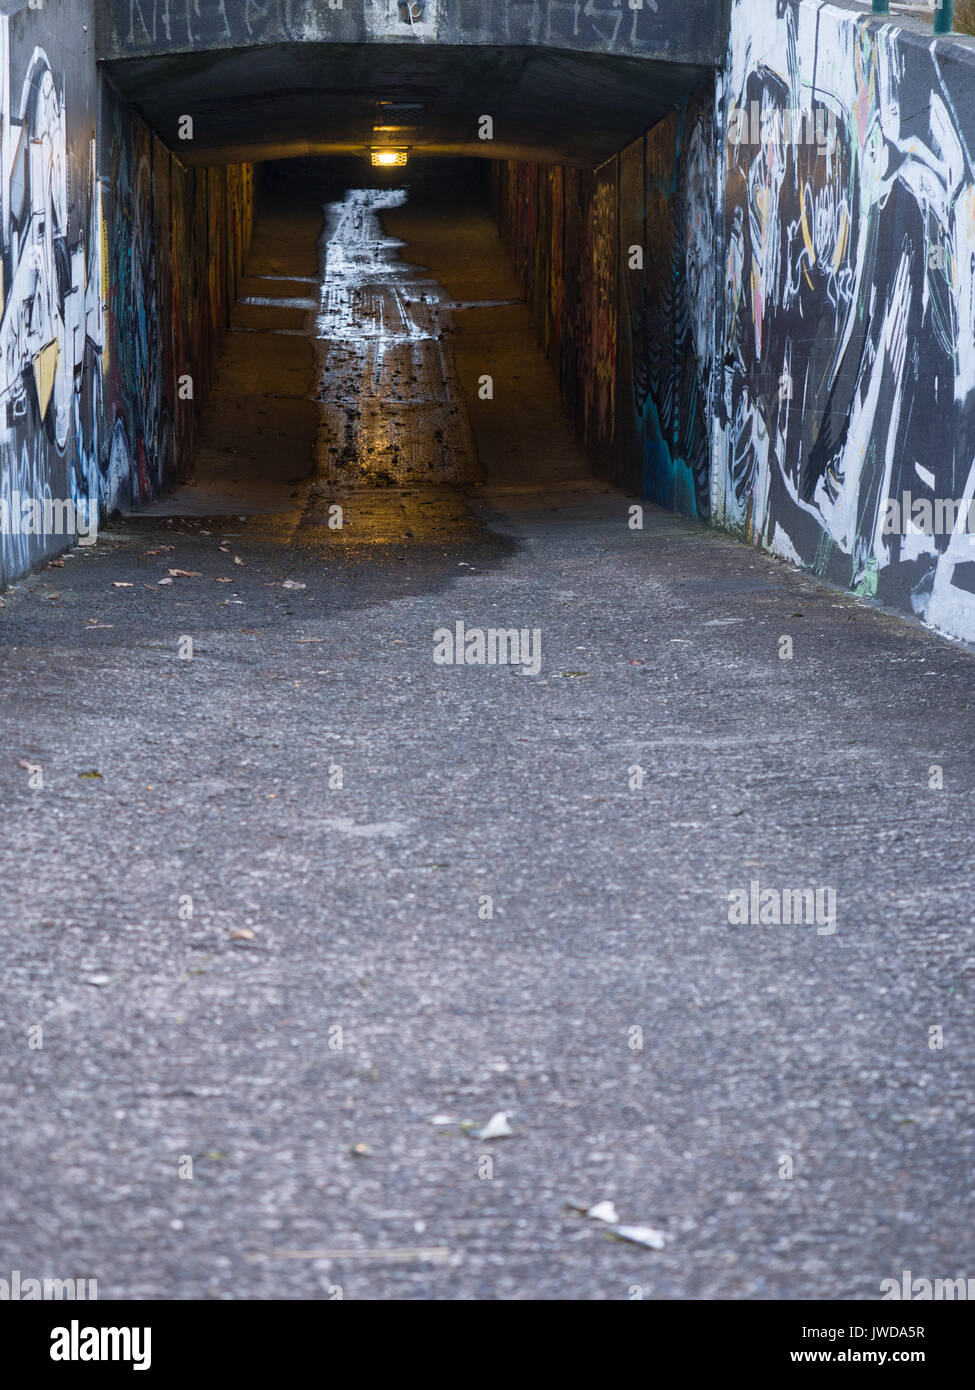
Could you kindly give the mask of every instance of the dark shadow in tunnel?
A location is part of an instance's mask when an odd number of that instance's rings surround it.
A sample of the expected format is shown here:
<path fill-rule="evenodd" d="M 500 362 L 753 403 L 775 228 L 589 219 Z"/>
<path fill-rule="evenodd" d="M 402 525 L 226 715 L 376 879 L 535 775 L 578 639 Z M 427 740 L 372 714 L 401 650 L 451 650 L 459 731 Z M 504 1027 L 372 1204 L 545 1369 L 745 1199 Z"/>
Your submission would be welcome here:
<path fill-rule="evenodd" d="M 351 188 L 388 189 L 406 187 L 411 196 L 437 207 L 447 216 L 452 210 L 476 207 L 488 212 L 490 205 L 490 161 L 446 156 L 418 156 L 410 153 L 406 166 L 401 168 L 375 167 L 367 156 L 331 157 L 312 156 L 272 161 L 262 166 L 262 192 L 265 204 L 277 203 L 297 208 L 310 201 L 319 206 L 339 200 Z"/>

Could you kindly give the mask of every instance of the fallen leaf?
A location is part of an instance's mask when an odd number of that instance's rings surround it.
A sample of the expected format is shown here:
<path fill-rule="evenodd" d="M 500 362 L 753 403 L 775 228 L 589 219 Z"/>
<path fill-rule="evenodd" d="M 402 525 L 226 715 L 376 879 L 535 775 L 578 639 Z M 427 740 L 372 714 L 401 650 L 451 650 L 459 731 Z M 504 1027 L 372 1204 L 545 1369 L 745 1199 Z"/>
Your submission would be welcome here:
<path fill-rule="evenodd" d="M 216 579 L 215 583 L 216 582 L 225 584 L 234 582 L 232 578 L 226 577 L 221 577 Z"/>
<path fill-rule="evenodd" d="M 619 1218 L 612 1200 L 605 1200 L 587 1209 L 585 1215 L 591 1219 L 606 1222 L 612 1224 L 618 1224 Z"/>
<path fill-rule="evenodd" d="M 254 940 L 256 936 L 255 932 L 250 929 L 237 929 L 230 933 L 230 940 Z"/>
<path fill-rule="evenodd" d="M 662 1250 L 665 1246 L 665 1238 L 664 1233 L 653 1228 L 642 1226 L 635 1226 L 613 1225 L 610 1229 L 614 1235 L 623 1240 L 657 1250 Z"/>
<path fill-rule="evenodd" d="M 514 1132 L 508 1123 L 506 1112 L 497 1112 L 477 1135 L 480 1140 L 488 1140 L 511 1136 Z"/>
<path fill-rule="evenodd" d="M 93 986 L 102 987 L 110 983 L 111 977 L 107 975 L 94 975 L 86 978 L 86 983 Z"/>
<path fill-rule="evenodd" d="M 116 581 L 112 581 L 112 587 L 121 588 L 127 588 L 134 587 L 133 582 Z"/>
<path fill-rule="evenodd" d="M 302 583 L 291 580 L 286 580 L 282 582 L 282 587 L 293 590 L 303 590 L 307 587 L 305 583 Z"/>
<path fill-rule="evenodd" d="M 173 584 L 173 578 L 164 578 L 158 581 L 158 583 L 160 586 Z"/>
<path fill-rule="evenodd" d="M 175 569 L 169 569 L 168 574 L 172 577 L 189 577 L 191 578 L 202 577 L 201 572 L 192 572 L 177 568 Z"/>
<path fill-rule="evenodd" d="M 101 779 L 102 775 L 96 770 L 89 770 L 78 774 L 78 778 L 95 779 Z"/>

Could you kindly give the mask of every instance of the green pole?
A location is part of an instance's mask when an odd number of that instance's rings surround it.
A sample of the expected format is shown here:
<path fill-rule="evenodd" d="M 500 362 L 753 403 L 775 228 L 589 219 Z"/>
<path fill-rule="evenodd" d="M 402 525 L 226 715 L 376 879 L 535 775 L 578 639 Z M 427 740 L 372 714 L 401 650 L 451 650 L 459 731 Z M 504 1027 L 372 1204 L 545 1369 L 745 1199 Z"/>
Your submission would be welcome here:
<path fill-rule="evenodd" d="M 884 15 L 889 13 L 889 0 L 872 0 L 872 9 L 874 14 L 882 14 Z"/>
<path fill-rule="evenodd" d="M 954 0 L 935 0 L 935 10 L 933 27 L 936 34 L 950 34 L 953 29 L 953 18 Z"/>

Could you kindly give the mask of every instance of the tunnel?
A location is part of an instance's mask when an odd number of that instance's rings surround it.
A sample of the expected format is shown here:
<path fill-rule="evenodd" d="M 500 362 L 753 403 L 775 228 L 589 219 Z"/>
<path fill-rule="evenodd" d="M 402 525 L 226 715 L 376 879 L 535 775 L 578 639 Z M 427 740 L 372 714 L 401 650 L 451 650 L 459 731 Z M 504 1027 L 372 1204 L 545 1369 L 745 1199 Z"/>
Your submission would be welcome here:
<path fill-rule="evenodd" d="M 273 30 L 243 46 L 243 31 L 217 45 L 207 31 L 163 44 L 142 24 L 144 55 L 131 57 L 137 30 L 116 20 L 104 69 L 115 90 L 187 166 L 239 163 L 253 170 L 255 235 L 276 248 L 266 266 L 253 250 L 230 317 L 230 337 L 205 414 L 192 479 L 194 505 L 239 512 L 226 489 L 214 491 L 208 469 L 259 488 L 273 415 L 281 420 L 288 453 L 311 461 L 290 471 L 323 504 L 349 509 L 348 488 L 450 486 L 483 488 L 503 477 L 545 478 L 546 460 L 528 445 L 532 402 L 492 347 L 518 359 L 534 331 L 601 477 L 706 518 L 710 511 L 703 400 L 681 400 L 677 391 L 654 426 L 663 467 L 655 470 L 615 428 L 619 321 L 640 355 L 630 369 L 631 416 L 646 416 L 653 354 L 665 349 L 667 284 L 684 255 L 699 266 L 709 248 L 680 246 L 685 229 L 674 209 L 661 209 L 660 227 L 647 222 L 648 183 L 669 187 L 676 207 L 681 140 L 713 105 L 714 68 L 702 61 L 714 36 L 695 36 L 664 57 L 607 51 L 574 36 L 560 47 L 492 44 L 450 28 L 425 42 L 433 6 L 414 17 L 409 6 L 391 8 L 386 27 L 348 44 L 333 12 L 299 42 L 281 42 Z M 303 379 L 300 406 L 281 386 L 312 350 L 316 380 Z M 483 419 L 479 444 L 471 434 L 471 412 Z M 709 369 L 702 359 L 695 374 L 700 385 Z M 680 460 L 671 470 L 673 431 Z M 280 251 L 294 243 L 293 265 Z"/>
<path fill-rule="evenodd" d="M 424 516 L 445 504 L 453 516 L 465 490 L 569 476 L 563 461 L 547 461 L 525 422 L 536 410 L 523 374 L 514 370 L 540 334 L 536 355 L 548 355 L 551 379 L 540 376 L 557 431 L 565 428 L 556 399 L 560 378 L 604 479 L 642 491 L 641 465 L 635 454 L 622 458 L 614 434 L 618 235 L 623 207 L 632 223 L 630 306 L 645 338 L 648 297 L 660 293 L 674 248 L 647 245 L 645 202 L 648 163 L 663 163 L 663 177 L 674 183 L 677 148 L 647 152 L 646 132 L 676 107 L 706 106 L 709 67 L 596 52 L 450 43 L 307 42 L 112 60 L 104 65 L 112 84 L 180 158 L 198 167 L 233 161 L 253 169 L 254 244 L 230 314 L 229 333 L 200 425 L 200 439 L 185 487 L 153 505 L 232 515 L 256 504 L 296 512 L 300 491 L 310 490 L 316 517 L 342 515 L 341 538 L 351 541 L 358 530 L 351 514 L 368 515 L 370 537 L 379 539 L 379 514 L 388 514 L 389 540 L 420 535 L 388 489 L 407 490 L 414 517 L 425 488 Z M 687 496 L 692 508 L 708 513 L 706 461 L 697 456 Z M 526 175 L 533 178 L 538 208 L 524 209 Z"/>
<path fill-rule="evenodd" d="M 733 1352 L 773 1371 L 802 1360 L 899 1364 L 950 1347 L 955 1325 L 923 1305 L 974 1297 L 970 1111 L 975 1036 L 970 807 L 975 761 L 975 46 L 968 4 L 912 7 L 862 0 L 0 0 L 0 1252 L 0 1302 L 37 1305 L 3 1325 L 34 1361 L 117 1361 L 161 1375 L 284 1372 L 335 1329 L 318 1302 L 641 1302 L 642 1353 L 725 1374 Z M 358 1374 L 383 1374 L 376 1337 L 345 1340 Z M 518 1374 L 523 1355 L 488 1343 L 493 1374 Z M 911 1319 L 847 1310 L 909 1299 Z M 416 1338 L 396 1343 L 399 1376 L 414 1371 Z"/>

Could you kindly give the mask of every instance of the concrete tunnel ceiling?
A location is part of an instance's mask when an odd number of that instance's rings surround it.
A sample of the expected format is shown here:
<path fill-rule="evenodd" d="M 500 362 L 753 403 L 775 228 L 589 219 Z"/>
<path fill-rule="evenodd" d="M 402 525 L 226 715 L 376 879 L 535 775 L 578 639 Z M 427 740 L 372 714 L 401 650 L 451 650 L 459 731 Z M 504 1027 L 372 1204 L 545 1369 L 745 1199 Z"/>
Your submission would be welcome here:
<path fill-rule="evenodd" d="M 256 161 L 320 154 L 359 154 L 378 144 L 405 145 L 418 154 L 513 158 L 586 167 L 598 165 L 663 117 L 682 97 L 711 78 L 711 68 L 665 61 L 524 47 L 285 44 L 257 49 L 215 51 L 105 62 L 112 80 L 183 163 Z M 494 119 L 494 140 L 478 139 L 478 119 L 486 113 Z M 179 122 L 186 114 L 193 117 L 193 141 L 179 139 Z M 382 103 L 411 107 L 391 120 L 380 117 Z M 374 134 L 377 124 L 399 125 L 399 131 Z"/>

